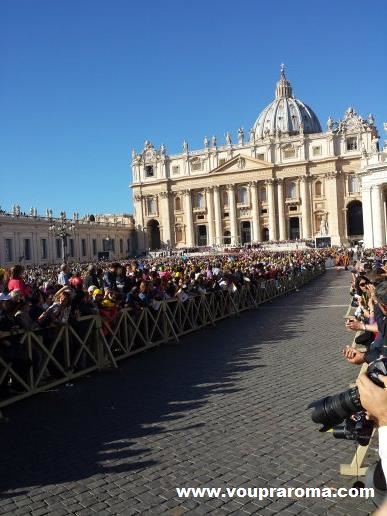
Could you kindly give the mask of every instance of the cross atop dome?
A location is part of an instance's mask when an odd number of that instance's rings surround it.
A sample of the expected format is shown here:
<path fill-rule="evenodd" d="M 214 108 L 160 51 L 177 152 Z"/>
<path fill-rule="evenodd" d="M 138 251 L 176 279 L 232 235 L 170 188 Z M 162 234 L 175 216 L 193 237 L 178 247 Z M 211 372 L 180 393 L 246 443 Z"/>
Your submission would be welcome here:
<path fill-rule="evenodd" d="M 285 67 L 284 63 L 281 63 L 280 68 L 280 78 L 276 85 L 275 96 L 275 98 L 289 98 L 293 97 L 291 84 L 290 83 L 286 78 L 285 71 Z"/>

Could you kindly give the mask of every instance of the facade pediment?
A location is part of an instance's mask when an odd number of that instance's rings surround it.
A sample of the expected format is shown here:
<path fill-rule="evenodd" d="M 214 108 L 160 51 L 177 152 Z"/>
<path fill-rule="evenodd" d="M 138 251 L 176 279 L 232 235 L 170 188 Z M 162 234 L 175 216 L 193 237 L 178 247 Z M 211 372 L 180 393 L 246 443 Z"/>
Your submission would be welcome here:
<path fill-rule="evenodd" d="M 237 173 L 243 171 L 255 170 L 260 169 L 265 170 L 273 168 L 273 164 L 262 160 L 240 154 L 232 158 L 223 163 L 211 171 L 210 170 L 210 174 L 231 173 Z"/>

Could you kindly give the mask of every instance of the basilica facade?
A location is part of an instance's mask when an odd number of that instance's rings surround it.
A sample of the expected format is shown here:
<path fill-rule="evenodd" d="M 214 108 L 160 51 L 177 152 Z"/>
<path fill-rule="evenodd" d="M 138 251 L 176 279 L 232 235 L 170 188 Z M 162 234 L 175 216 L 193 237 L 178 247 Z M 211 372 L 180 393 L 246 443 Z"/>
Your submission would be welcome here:
<path fill-rule="evenodd" d="M 169 155 L 164 145 L 157 148 L 147 140 L 141 152 L 132 151 L 132 186 L 139 251 L 167 247 L 185 247 L 228 245 L 313 238 L 317 236 L 330 236 L 333 246 L 361 239 L 367 235 L 368 225 L 377 222 L 380 226 L 373 238 L 373 245 L 383 245 L 386 241 L 386 176 L 384 167 L 379 185 L 371 194 L 362 192 L 362 182 L 373 175 L 367 172 L 372 164 L 378 169 L 379 143 L 373 116 L 361 117 L 350 106 L 338 122 L 329 117 L 324 131 L 317 116 L 309 106 L 293 95 L 292 87 L 282 67 L 275 89 L 275 98 L 259 115 L 248 133 L 239 127 L 235 140 L 228 131 L 221 144 L 216 137 L 204 138 L 202 150 L 191 150 L 187 142 L 183 141 L 182 152 L 176 155 Z M 373 221 L 367 216 L 371 206 L 376 214 Z M 367 212 L 364 217 L 365 203 Z"/>

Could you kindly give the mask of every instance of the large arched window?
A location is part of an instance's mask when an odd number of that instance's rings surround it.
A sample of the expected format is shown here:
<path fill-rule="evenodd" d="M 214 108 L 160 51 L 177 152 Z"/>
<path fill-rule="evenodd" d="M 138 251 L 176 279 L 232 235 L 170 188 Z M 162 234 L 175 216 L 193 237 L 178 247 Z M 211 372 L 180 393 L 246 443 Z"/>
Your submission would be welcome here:
<path fill-rule="evenodd" d="M 267 200 L 267 191 L 266 187 L 262 187 L 260 190 L 260 201 L 262 202 L 266 202 Z"/>
<path fill-rule="evenodd" d="M 248 195 L 247 188 L 242 186 L 243 187 L 238 187 L 237 192 L 237 202 L 240 204 L 248 204 Z"/>
<path fill-rule="evenodd" d="M 199 192 L 197 192 L 195 198 L 195 207 L 198 208 L 204 208 L 205 206 L 205 201 L 203 193 Z"/>
<path fill-rule="evenodd" d="M 319 180 L 315 182 L 314 188 L 315 196 L 317 197 L 321 197 L 322 193 L 322 184 Z"/>
<path fill-rule="evenodd" d="M 223 204 L 223 206 L 228 206 L 229 204 L 229 200 L 228 191 L 226 190 L 224 190 L 222 194 Z"/>
<path fill-rule="evenodd" d="M 292 199 L 296 198 L 297 194 L 297 192 L 296 183 L 292 181 L 286 183 L 286 197 L 290 199 Z"/>
<path fill-rule="evenodd" d="M 175 210 L 177 211 L 181 211 L 181 199 L 180 197 L 176 197 L 175 200 Z"/>
<path fill-rule="evenodd" d="M 351 175 L 349 176 L 348 177 L 348 193 L 351 194 L 358 193 L 359 191 L 359 181 L 357 176 L 355 175 Z"/>
<path fill-rule="evenodd" d="M 157 201 L 155 197 L 148 197 L 147 202 L 147 211 L 148 215 L 153 215 L 157 214 Z"/>

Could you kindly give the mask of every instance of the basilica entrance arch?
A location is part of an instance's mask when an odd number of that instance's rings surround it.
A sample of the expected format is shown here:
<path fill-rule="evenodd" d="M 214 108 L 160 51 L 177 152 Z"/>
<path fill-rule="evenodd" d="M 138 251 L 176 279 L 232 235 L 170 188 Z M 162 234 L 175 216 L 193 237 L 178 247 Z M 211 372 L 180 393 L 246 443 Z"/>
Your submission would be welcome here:
<path fill-rule="evenodd" d="M 205 225 L 201 225 L 197 226 L 197 245 L 200 246 L 206 246 L 207 244 L 207 226 Z"/>
<path fill-rule="evenodd" d="M 290 240 L 295 240 L 300 238 L 300 222 L 299 217 L 290 217 L 289 220 L 289 236 Z"/>
<path fill-rule="evenodd" d="M 227 231 L 224 231 L 224 236 L 223 240 L 225 245 L 230 245 L 231 243 L 231 232 L 229 230 L 225 230 Z"/>
<path fill-rule="evenodd" d="M 152 250 L 160 249 L 161 245 L 160 233 L 160 229 L 159 222 L 154 219 L 150 219 L 147 224 L 148 240 L 148 247 L 151 251 Z"/>
<path fill-rule="evenodd" d="M 243 221 L 241 224 L 241 244 L 243 245 L 251 242 L 251 225 L 250 221 Z"/>
<path fill-rule="evenodd" d="M 362 204 L 360 200 L 355 200 L 350 202 L 347 206 L 347 236 L 362 236 L 364 232 L 363 221 L 363 217 Z"/>

